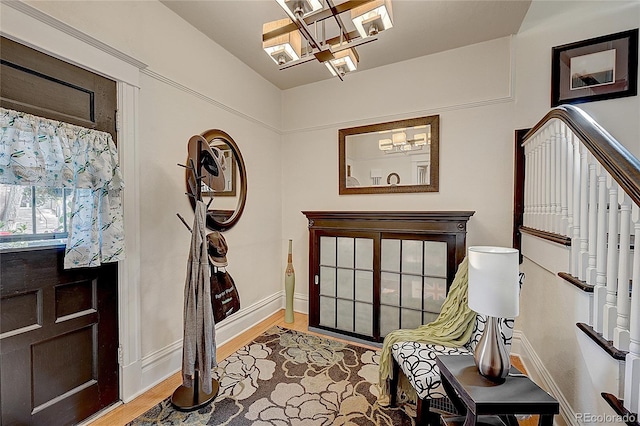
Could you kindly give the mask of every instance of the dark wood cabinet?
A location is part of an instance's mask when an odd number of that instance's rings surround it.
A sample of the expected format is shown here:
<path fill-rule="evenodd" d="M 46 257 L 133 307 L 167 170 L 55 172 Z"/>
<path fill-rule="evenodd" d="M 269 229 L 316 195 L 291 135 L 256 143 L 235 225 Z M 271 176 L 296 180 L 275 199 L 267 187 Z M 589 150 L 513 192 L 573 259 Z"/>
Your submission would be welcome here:
<path fill-rule="evenodd" d="M 388 332 L 400 328 L 414 328 L 432 321 L 437 317 L 459 264 L 466 254 L 466 236 L 467 222 L 474 211 L 413 212 L 303 211 L 309 222 L 309 327 L 380 343 Z"/>

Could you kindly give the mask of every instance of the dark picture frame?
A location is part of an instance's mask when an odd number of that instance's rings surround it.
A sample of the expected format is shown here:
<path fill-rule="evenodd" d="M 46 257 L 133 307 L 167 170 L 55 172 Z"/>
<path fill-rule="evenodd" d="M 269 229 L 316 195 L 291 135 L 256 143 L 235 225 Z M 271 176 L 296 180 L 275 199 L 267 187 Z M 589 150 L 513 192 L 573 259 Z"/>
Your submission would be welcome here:
<path fill-rule="evenodd" d="M 638 28 L 630 30 L 563 45 L 552 48 L 552 73 L 551 106 L 555 107 L 562 104 L 573 104 L 618 98 L 637 95 L 638 63 Z"/>

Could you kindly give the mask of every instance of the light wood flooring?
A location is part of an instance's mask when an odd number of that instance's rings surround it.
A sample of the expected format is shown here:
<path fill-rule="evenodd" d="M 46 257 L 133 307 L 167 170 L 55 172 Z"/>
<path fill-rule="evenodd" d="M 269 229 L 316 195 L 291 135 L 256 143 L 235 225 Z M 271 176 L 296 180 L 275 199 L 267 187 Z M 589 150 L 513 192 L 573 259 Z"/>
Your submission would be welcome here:
<path fill-rule="evenodd" d="M 88 426 L 120 426 L 128 423 L 171 395 L 177 387 L 181 385 L 181 374 L 178 372 L 171 376 L 142 395 L 127 403 L 120 405 L 92 421 L 84 423 Z M 274 326 L 278 326 L 312 334 L 317 334 L 308 331 L 308 316 L 300 313 L 295 313 L 293 323 L 289 324 L 284 322 L 284 310 L 281 310 L 223 345 L 217 347 L 217 357 L 218 363 L 234 352 L 252 341 L 268 329 Z M 512 357 L 512 364 L 524 372 L 524 367 L 518 357 Z M 538 424 L 535 416 L 529 419 L 520 422 L 521 426 Z M 375 350 L 380 349 L 373 346 L 361 345 Z M 355 343 L 343 340 L 350 343 Z"/>

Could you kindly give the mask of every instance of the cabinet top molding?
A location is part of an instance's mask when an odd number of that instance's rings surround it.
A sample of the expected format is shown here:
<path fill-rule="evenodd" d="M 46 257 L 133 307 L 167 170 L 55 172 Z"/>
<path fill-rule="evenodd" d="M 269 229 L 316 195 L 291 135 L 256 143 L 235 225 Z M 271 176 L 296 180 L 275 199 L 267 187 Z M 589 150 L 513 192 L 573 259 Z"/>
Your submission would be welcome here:
<path fill-rule="evenodd" d="M 393 230 L 408 230 L 428 232 L 466 232 L 466 223 L 475 212 L 471 211 L 302 211 L 309 221 L 309 228 L 337 228 Z"/>

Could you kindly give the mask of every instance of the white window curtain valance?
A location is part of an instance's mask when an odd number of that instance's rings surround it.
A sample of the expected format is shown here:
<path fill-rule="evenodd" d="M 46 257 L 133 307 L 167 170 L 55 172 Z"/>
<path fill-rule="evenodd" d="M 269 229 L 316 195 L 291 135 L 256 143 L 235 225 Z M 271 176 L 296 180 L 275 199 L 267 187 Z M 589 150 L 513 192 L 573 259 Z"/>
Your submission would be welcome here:
<path fill-rule="evenodd" d="M 124 259 L 124 233 L 121 191 L 124 186 L 118 163 L 117 150 L 110 134 L 7 109 L 0 108 L 0 183 L 11 185 L 40 186 L 60 188 L 73 188 L 74 192 L 64 264 L 65 268 L 89 267 Z"/>

